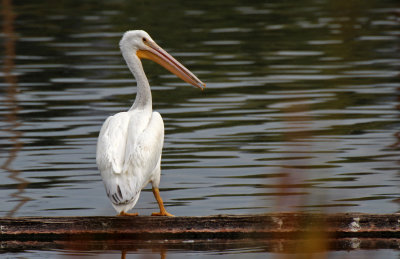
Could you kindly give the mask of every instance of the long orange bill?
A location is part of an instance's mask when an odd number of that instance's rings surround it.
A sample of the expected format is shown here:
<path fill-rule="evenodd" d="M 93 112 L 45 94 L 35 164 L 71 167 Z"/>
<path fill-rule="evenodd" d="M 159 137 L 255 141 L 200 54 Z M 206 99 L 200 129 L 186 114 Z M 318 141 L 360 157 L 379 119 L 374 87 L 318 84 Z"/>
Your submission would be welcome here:
<path fill-rule="evenodd" d="M 179 62 L 154 42 L 147 41 L 145 44 L 150 48 L 147 50 L 137 50 L 137 57 L 142 58 L 149 59 L 159 64 L 180 78 L 184 81 L 190 84 L 203 90 L 206 85 L 202 82 L 191 72 Z"/>

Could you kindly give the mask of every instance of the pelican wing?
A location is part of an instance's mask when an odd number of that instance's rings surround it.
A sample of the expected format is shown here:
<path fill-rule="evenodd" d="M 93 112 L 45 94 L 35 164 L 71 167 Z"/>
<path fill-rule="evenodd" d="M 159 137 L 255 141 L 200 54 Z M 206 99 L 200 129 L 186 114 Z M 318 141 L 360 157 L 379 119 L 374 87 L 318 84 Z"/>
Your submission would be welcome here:
<path fill-rule="evenodd" d="M 155 170 L 159 164 L 162 150 L 164 134 L 164 127 L 161 115 L 157 112 L 153 112 L 151 118 L 147 123 L 143 117 L 126 112 L 122 112 L 108 118 L 103 125 L 99 135 L 97 149 L 97 164 L 101 173 L 107 194 L 117 211 L 130 209 L 136 202 L 139 194 L 141 190 L 149 181 L 153 180 Z"/>
<path fill-rule="evenodd" d="M 96 161 L 100 171 L 103 173 L 107 171 L 109 172 L 111 171 L 116 174 L 122 173 L 124 163 L 125 153 L 127 141 L 129 120 L 129 116 L 128 112 L 122 112 L 107 118 L 102 127 L 99 136 L 97 146 L 97 150 Z"/>
<path fill-rule="evenodd" d="M 128 210 L 135 205 L 136 202 L 141 189 L 136 179 L 127 174 L 123 171 L 125 160 L 126 147 L 129 145 L 128 140 L 131 133 L 128 131 L 131 115 L 127 112 L 122 112 L 112 116 L 108 117 L 101 129 L 98 140 L 96 161 L 101 174 L 106 189 L 107 195 L 110 199 L 115 209 L 119 212 Z"/>
<path fill-rule="evenodd" d="M 125 160 L 123 171 L 128 172 L 134 171 L 133 174 L 140 177 L 143 185 L 145 185 L 152 180 L 153 175 L 152 174 L 158 165 L 161 156 L 164 137 L 164 124 L 161 115 L 157 112 L 153 112 L 148 124 L 138 137 L 134 141 L 130 141 L 128 136 L 128 143 L 126 147 Z"/>

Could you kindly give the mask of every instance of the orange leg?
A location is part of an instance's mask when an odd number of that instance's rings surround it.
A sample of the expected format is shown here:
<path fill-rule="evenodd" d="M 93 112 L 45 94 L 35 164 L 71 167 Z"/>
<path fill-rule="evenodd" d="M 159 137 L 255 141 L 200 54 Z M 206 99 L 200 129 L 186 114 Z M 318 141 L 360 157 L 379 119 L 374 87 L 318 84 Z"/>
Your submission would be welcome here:
<path fill-rule="evenodd" d="M 127 213 L 123 211 L 122 211 L 116 216 L 138 216 L 138 213 Z"/>
<path fill-rule="evenodd" d="M 158 188 L 152 188 L 153 193 L 158 203 L 160 210 L 160 212 L 156 213 L 152 213 L 152 216 L 170 216 L 172 217 L 175 216 L 167 212 L 163 204 L 163 201 L 160 195 L 159 190 Z"/>

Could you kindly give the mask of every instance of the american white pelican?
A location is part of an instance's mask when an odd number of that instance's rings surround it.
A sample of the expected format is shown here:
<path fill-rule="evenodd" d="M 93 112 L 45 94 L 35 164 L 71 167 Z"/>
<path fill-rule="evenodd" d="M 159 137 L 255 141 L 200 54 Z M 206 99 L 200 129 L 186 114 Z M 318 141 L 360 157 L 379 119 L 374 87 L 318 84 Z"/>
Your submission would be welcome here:
<path fill-rule="evenodd" d="M 156 216 L 173 216 L 164 207 L 158 187 L 160 183 L 160 172 L 161 154 L 164 141 L 164 124 L 159 112 L 153 112 L 150 86 L 142 67 L 141 58 L 153 60 L 188 83 L 202 89 L 206 86 L 193 74 L 164 50 L 157 45 L 145 31 L 137 30 L 126 32 L 119 43 L 123 57 L 137 82 L 137 92 L 135 101 L 130 109 L 126 112 L 121 112 L 107 118 L 102 127 L 98 139 L 96 161 L 102 177 L 108 196 L 113 206 L 120 216 L 136 216 L 138 213 L 127 213 L 136 203 L 143 188 L 151 181 L 154 196 L 157 200 L 160 211 L 151 215 Z"/>
<path fill-rule="evenodd" d="M 153 193 L 161 211 L 151 214 L 157 216 L 174 216 L 166 211 L 159 193 L 161 155 L 164 138 L 164 127 L 161 115 L 157 112 L 152 112 L 152 100 L 150 87 L 142 66 L 141 58 L 153 60 L 188 83 L 202 89 L 206 86 L 192 73 L 154 42 L 146 32 L 141 30 L 135 30 L 125 32 L 120 42 L 120 48 L 127 65 L 137 81 L 137 91 L 136 98 L 131 108 L 125 112 L 121 112 L 107 118 L 102 127 L 98 137 L 96 161 L 104 183 L 107 194 L 119 216 L 136 216 L 138 213 L 127 213 L 137 202 L 142 189 L 151 181 Z"/>

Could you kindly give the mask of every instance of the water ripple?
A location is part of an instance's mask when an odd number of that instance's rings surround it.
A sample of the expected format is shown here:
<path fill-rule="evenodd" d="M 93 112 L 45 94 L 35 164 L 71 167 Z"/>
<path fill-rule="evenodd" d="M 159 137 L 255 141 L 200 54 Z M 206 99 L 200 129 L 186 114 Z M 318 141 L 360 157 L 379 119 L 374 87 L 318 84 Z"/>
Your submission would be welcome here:
<path fill-rule="evenodd" d="M 399 155 L 399 35 L 400 20 L 394 16 L 387 1 L 357 6 L 357 10 L 316 3 L 294 7 L 285 2 L 239 5 L 231 3 L 216 9 L 200 2 L 188 10 L 169 2 L 179 12 L 161 12 L 154 6 L 135 6 L 135 12 L 127 1 L 108 5 L 100 1 L 72 8 L 65 6 L 51 14 L 42 15 L 49 7 L 37 0 L 30 9 L 18 6 L 15 29 L 19 31 L 12 38 L 4 32 L 0 34 L 6 52 L 0 53 L 3 68 L 0 74 L 0 114 L 1 214 L 19 216 L 114 215 L 95 164 L 96 140 L 101 125 L 108 116 L 130 109 L 136 93 L 135 81 L 121 56 L 118 44 L 123 30 L 142 27 L 158 42 L 207 84 L 204 92 L 189 86 L 155 64 L 143 62 L 152 90 L 154 109 L 162 114 L 166 130 L 162 164 L 161 192 L 168 208 L 175 215 L 205 215 L 225 213 L 257 213 L 306 210 L 311 211 L 342 212 L 346 211 L 392 213 L 398 210 L 393 201 L 398 199 Z M 151 192 L 147 187 L 135 208 L 141 214 L 148 214 L 157 208 Z M 164 22 L 153 26 L 151 15 L 165 16 Z M 187 29 L 181 29 L 176 21 L 183 21 Z"/>

